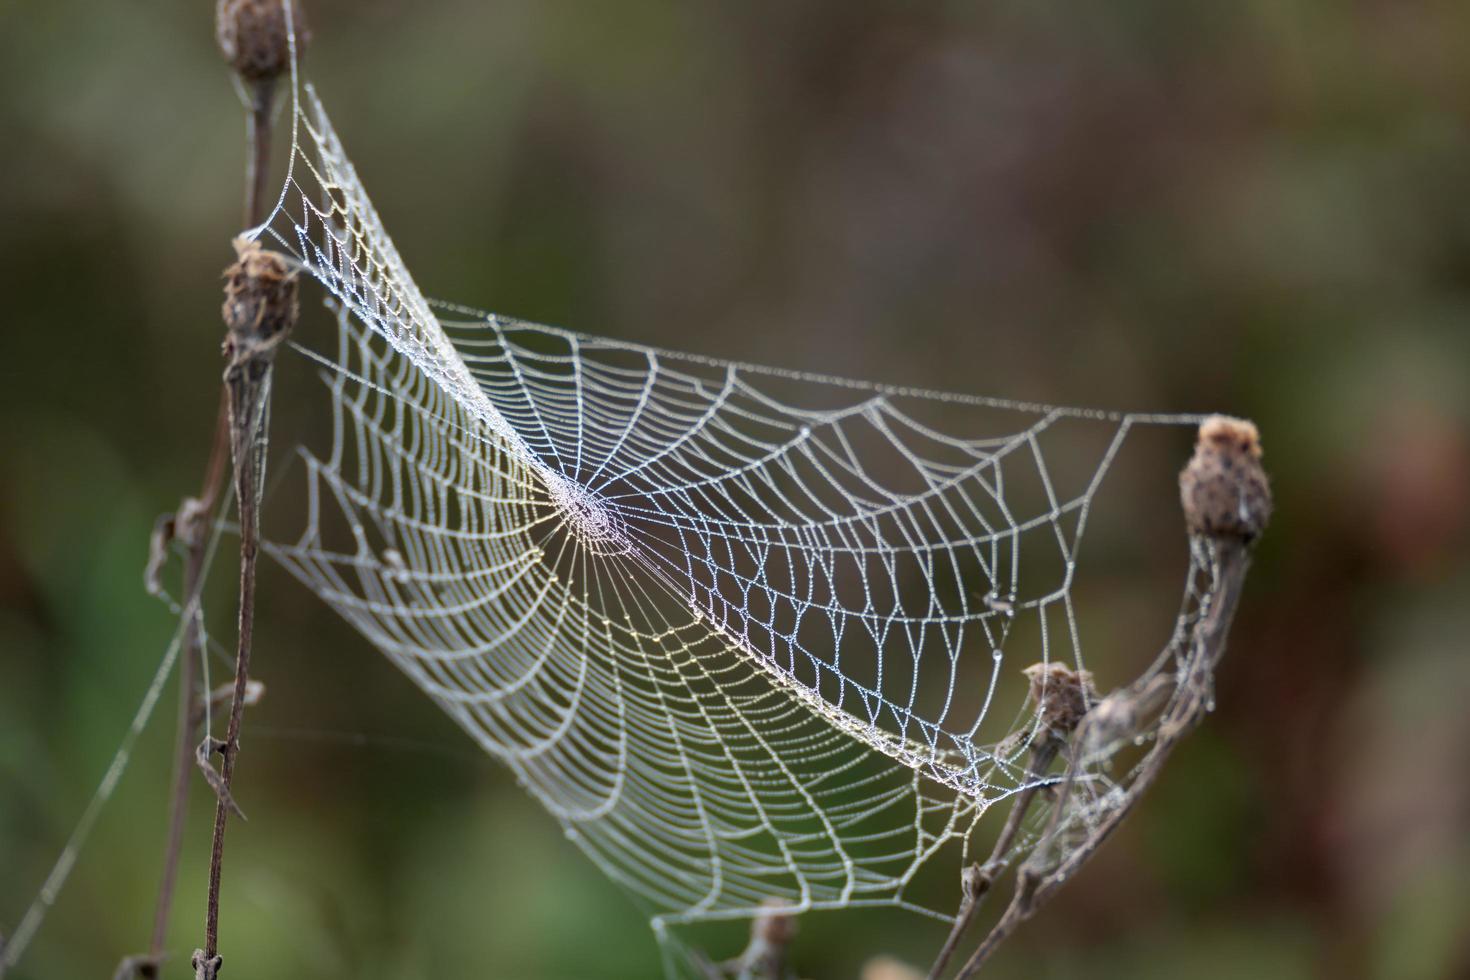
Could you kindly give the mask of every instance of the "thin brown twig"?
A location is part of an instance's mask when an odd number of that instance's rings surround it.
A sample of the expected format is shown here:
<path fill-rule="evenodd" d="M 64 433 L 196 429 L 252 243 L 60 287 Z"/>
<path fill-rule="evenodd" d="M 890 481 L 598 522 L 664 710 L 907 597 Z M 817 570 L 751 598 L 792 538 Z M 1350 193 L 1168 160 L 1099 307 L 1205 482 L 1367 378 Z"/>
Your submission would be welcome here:
<path fill-rule="evenodd" d="M 180 675 L 180 691 L 165 853 L 148 956 L 134 958 L 134 971 L 145 976 L 156 976 L 162 962 L 176 886 L 188 806 L 188 789 L 195 761 L 195 735 L 203 713 L 195 692 L 202 633 L 198 620 L 198 595 L 202 586 L 206 548 L 204 529 L 211 522 L 223 488 L 226 456 L 231 446 L 231 406 L 227 386 L 221 394 L 203 488 L 197 501 L 188 501 L 174 520 L 178 522 L 192 509 L 196 521 L 186 524 L 182 615 L 188 618 Z M 224 53 L 242 79 L 248 94 L 245 179 L 243 214 L 245 228 L 254 227 L 262 220 L 270 165 L 275 74 L 280 72 L 281 43 L 271 44 L 270 31 L 243 18 L 241 9 L 222 3 L 217 26 Z M 221 777 L 218 795 L 231 803 L 226 781 Z M 267 50 L 276 60 L 260 59 L 261 49 Z"/>
<path fill-rule="evenodd" d="M 249 87 L 251 102 L 247 114 L 247 161 L 244 206 L 244 227 L 253 229 L 263 218 L 264 203 L 266 199 L 272 136 L 272 115 L 275 87 L 274 79 L 263 79 Z"/>
<path fill-rule="evenodd" d="M 219 750 L 223 756 L 220 771 L 221 790 L 215 808 L 208 887 L 205 936 L 202 967 L 211 978 L 218 969 L 219 890 L 221 881 L 224 840 L 228 816 L 233 806 L 230 790 L 239 746 L 239 739 L 252 648 L 255 587 L 255 566 L 258 550 L 259 523 L 255 488 L 256 480 L 255 421 L 249 413 L 256 399 L 243 391 L 244 383 L 231 384 L 231 426 L 235 460 L 235 482 L 241 537 L 239 604 L 235 683 L 226 737 Z"/>
<path fill-rule="evenodd" d="M 236 240 L 237 263 L 228 270 L 223 314 L 227 328 L 225 386 L 228 396 L 229 439 L 233 457 L 240 538 L 240 574 L 236 666 L 227 733 L 222 743 L 207 737 L 202 750 L 204 764 L 213 750 L 223 755 L 218 777 L 207 897 L 204 948 L 196 950 L 192 959 L 197 980 L 214 980 L 223 962 L 218 950 L 219 902 L 225 832 L 231 809 L 238 813 L 231 792 L 244 707 L 250 695 L 249 666 L 252 652 L 256 573 L 259 544 L 259 463 L 273 355 L 294 326 L 298 313 L 295 273 L 280 255 L 266 252 L 254 241 Z M 298 6 L 274 0 L 217 0 L 216 36 L 221 50 L 249 94 L 247 134 L 249 140 L 245 208 L 246 226 L 259 224 L 268 174 L 272 104 L 276 80 L 289 68 L 306 33 Z"/>
<path fill-rule="evenodd" d="M 927 980 L 939 980 L 962 939 L 968 931 L 993 880 L 993 875 L 987 875 L 984 865 L 973 863 L 961 871 L 961 901 L 952 927 L 926 976 Z M 1012 810 L 1013 814 L 1019 805 L 1019 800 Z"/>
<path fill-rule="evenodd" d="M 1017 796 L 1010 810 L 1007 821 L 984 864 L 973 864 L 962 871 L 962 896 L 955 922 L 927 975 L 927 980 L 938 980 L 943 974 L 963 937 L 972 924 L 984 899 L 1004 869 L 1004 859 L 1020 830 L 1026 816 L 1042 785 L 1039 781 L 1054 759 L 1062 743 L 1048 731 L 1043 731 L 1033 745 L 1027 772 L 1028 784 Z"/>
<path fill-rule="evenodd" d="M 188 809 L 188 790 L 195 766 L 195 734 L 199 722 L 196 704 L 198 665 L 202 634 L 197 618 L 199 593 L 202 586 L 206 548 L 205 528 L 213 516 L 223 485 L 230 436 L 229 395 L 222 387 L 206 473 L 195 509 L 197 521 L 180 533 L 186 549 L 182 594 L 185 598 L 181 615 L 188 619 L 180 672 L 180 692 L 176 728 L 173 772 L 168 806 L 169 816 L 162 875 L 156 905 L 148 956 L 131 958 L 142 976 L 156 975 L 162 961 L 175 891 Z M 253 227 L 262 220 L 271 149 L 273 83 L 265 81 L 252 86 L 252 103 L 247 113 L 247 152 L 243 211 L 245 227 Z M 175 520 L 185 520 L 187 508 L 182 508 Z"/>
<path fill-rule="evenodd" d="M 249 673 L 252 652 L 257 559 L 259 551 L 259 469 L 274 354 L 294 326 L 298 313 L 296 273 L 280 255 L 263 250 L 256 241 L 236 241 L 238 260 L 227 272 L 223 315 L 227 326 L 225 386 L 229 396 L 229 429 L 240 537 L 240 567 L 236 665 L 226 738 L 220 741 L 207 736 L 199 751 L 205 769 L 209 754 L 217 751 L 223 756 L 217 780 L 211 780 L 217 795 L 213 830 L 207 898 L 204 948 L 194 953 L 196 977 L 213 980 L 223 962 L 218 952 L 219 900 L 225 835 L 230 811 L 240 813 L 232 798 L 231 787 L 239 751 L 243 710 L 251 696 Z"/>

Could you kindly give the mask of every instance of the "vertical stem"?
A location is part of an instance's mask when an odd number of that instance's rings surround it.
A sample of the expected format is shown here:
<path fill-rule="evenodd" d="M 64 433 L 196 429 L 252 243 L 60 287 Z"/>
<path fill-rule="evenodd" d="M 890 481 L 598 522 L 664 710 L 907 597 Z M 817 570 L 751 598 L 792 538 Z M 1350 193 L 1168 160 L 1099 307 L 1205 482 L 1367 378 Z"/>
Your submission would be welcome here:
<path fill-rule="evenodd" d="M 256 439 L 269 371 L 269 361 L 262 364 L 247 356 L 243 363 L 232 364 L 225 377 L 230 401 L 230 436 L 234 457 L 235 488 L 240 527 L 240 563 L 239 608 L 235 677 L 227 733 L 222 748 L 220 779 L 223 789 L 216 802 L 207 897 L 204 962 L 217 970 L 219 902 L 225 832 L 230 808 L 231 786 L 237 756 L 252 651 L 256 566 L 259 542 L 259 522 L 256 471 L 258 462 Z"/>
<path fill-rule="evenodd" d="M 234 808 L 231 786 L 240 747 L 239 734 L 250 687 L 249 672 L 252 651 L 257 559 L 259 547 L 259 468 L 270 388 L 270 372 L 275 351 L 289 336 L 299 314 L 296 273 L 280 254 L 264 251 L 256 241 L 236 239 L 237 262 L 226 271 L 225 300 L 221 311 L 227 330 L 224 352 L 228 360 L 223 379 L 229 406 L 229 440 L 234 463 L 235 495 L 239 518 L 240 566 L 236 667 L 226 736 L 223 741 L 209 739 L 202 743 L 200 758 L 207 767 L 209 753 L 216 750 L 223 756 L 217 779 L 211 779 L 217 794 L 212 841 L 206 913 L 206 940 L 204 949 L 196 951 L 194 961 L 197 979 L 213 980 L 222 964 L 218 953 L 219 897 L 225 833 L 230 809 Z"/>
<path fill-rule="evenodd" d="M 247 147 L 246 180 L 244 203 L 244 224 L 246 228 L 256 227 L 262 219 L 263 204 L 266 198 L 272 133 L 271 110 L 274 93 L 274 80 L 266 79 L 250 85 L 251 105 L 247 114 Z"/>
<path fill-rule="evenodd" d="M 194 702 L 201 637 L 197 621 L 188 625 L 182 660 L 173 781 L 170 793 L 168 834 L 148 959 L 156 965 L 163 956 L 175 890 L 188 810 L 188 789 L 194 767 L 195 706 Z M 261 222 L 270 167 L 274 81 L 268 79 L 250 86 L 252 103 L 247 114 L 247 146 L 243 213 L 245 227 L 253 227 Z M 230 393 L 222 391 L 199 511 L 205 521 L 212 517 L 224 474 L 225 451 L 230 442 Z M 189 538 L 183 586 L 185 616 L 198 617 L 198 592 L 202 585 L 205 544 L 203 533 Z M 226 767 L 233 768 L 233 753 L 226 754 Z M 223 828 L 216 830 L 216 837 L 222 842 Z M 241 704 L 237 686 L 236 705 Z"/>

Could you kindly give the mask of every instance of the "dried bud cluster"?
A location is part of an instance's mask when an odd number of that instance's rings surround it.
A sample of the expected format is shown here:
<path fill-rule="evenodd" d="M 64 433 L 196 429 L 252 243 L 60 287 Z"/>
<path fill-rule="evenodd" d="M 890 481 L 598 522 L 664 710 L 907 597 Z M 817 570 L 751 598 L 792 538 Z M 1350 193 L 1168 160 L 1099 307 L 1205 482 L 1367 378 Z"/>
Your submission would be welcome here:
<path fill-rule="evenodd" d="M 1256 425 L 1248 421 L 1222 416 L 1212 416 L 1201 423 L 1194 455 L 1180 475 L 1181 501 L 1190 533 L 1211 537 L 1236 539 L 1248 543 L 1256 538 L 1266 527 L 1272 511 L 1272 498 L 1269 482 L 1261 463 L 1262 450 Z"/>
<path fill-rule="evenodd" d="M 216 8 L 216 32 L 217 42 L 226 60 L 243 81 L 252 83 L 270 81 L 289 70 L 290 52 L 284 0 L 218 0 Z M 292 0 L 292 20 L 298 49 L 310 38 L 299 0 Z"/>
<path fill-rule="evenodd" d="M 1038 664 L 1027 667 L 1023 672 L 1030 681 L 1030 696 L 1037 709 L 1042 725 L 1053 734 L 1065 737 L 1075 729 L 1097 697 L 1090 671 L 1073 671 L 1058 663 Z"/>
<path fill-rule="evenodd" d="M 272 348 L 290 333 L 299 313 L 297 273 L 282 255 L 264 250 L 257 241 L 238 239 L 234 243 L 238 258 L 224 273 L 225 282 L 222 315 L 228 331 L 223 350 L 231 365 L 241 364 Z"/>

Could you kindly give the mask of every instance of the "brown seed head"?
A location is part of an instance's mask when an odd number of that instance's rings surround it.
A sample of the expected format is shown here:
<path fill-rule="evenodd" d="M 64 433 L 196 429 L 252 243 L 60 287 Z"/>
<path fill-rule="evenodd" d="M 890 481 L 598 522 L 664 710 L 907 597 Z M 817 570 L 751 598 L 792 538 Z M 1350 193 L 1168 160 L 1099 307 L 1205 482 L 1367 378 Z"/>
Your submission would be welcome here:
<path fill-rule="evenodd" d="M 1248 421 L 1222 416 L 1212 416 L 1201 423 L 1194 455 L 1180 475 L 1181 501 L 1190 533 L 1211 537 L 1234 539 L 1249 543 L 1266 528 L 1272 510 L 1272 499 L 1269 481 L 1261 464 L 1262 451 L 1256 426 Z"/>
<path fill-rule="evenodd" d="M 235 239 L 237 261 L 225 270 L 224 301 L 221 312 L 228 331 L 225 343 L 225 353 L 232 363 L 247 359 L 274 346 L 288 334 L 297 320 L 299 309 L 297 273 L 281 254 L 264 250 L 255 240 Z"/>
<path fill-rule="evenodd" d="M 243 81 L 253 83 L 271 81 L 290 69 L 290 53 L 284 0 L 216 0 L 216 36 L 219 47 L 226 60 Z M 292 0 L 292 19 L 298 52 L 310 38 L 299 0 Z"/>
<path fill-rule="evenodd" d="M 1097 697 L 1091 673 L 1087 671 L 1074 671 L 1059 663 L 1037 663 L 1026 668 L 1023 672 L 1030 682 L 1030 696 L 1037 709 L 1042 725 L 1055 735 L 1066 736 L 1075 729 Z"/>

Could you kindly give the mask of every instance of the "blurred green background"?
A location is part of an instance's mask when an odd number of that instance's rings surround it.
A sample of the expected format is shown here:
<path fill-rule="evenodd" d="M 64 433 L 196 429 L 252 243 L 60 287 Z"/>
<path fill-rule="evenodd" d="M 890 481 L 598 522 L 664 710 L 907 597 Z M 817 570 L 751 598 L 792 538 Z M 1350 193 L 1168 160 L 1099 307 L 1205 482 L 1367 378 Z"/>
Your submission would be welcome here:
<path fill-rule="evenodd" d="M 574 3 L 561 0 L 314 0 L 308 69 L 400 249 L 427 293 L 549 323 L 719 356 L 1011 398 L 1134 409 L 1231 411 L 1260 423 L 1280 509 L 1254 568 L 1220 683 L 1219 707 L 1118 839 L 994 962 L 993 977 L 1455 977 L 1470 975 L 1470 201 L 1470 4 L 1275 0 L 906 3 L 853 0 Z M 0 274 L 4 384 L 0 386 L 0 931 L 13 929 L 102 775 L 174 626 L 140 580 L 152 520 L 198 486 L 217 397 L 218 278 L 239 220 L 243 119 L 213 44 L 210 2 L 0 2 Z M 312 597 L 271 566 L 263 572 L 256 666 L 269 694 L 248 717 L 237 794 L 251 819 L 229 835 L 223 940 L 228 977 L 655 977 L 659 960 L 643 918 L 458 729 Z M 18 977 L 98 978 L 145 945 L 159 869 L 173 708 L 171 690 Z M 1130 515 L 1126 500 L 1091 533 L 1133 546 L 1086 555 L 1121 597 L 1089 611 L 1089 643 L 1125 644 L 1135 608 L 1172 609 L 1183 542 L 1172 513 Z M 926 964 L 944 929 L 898 911 L 807 916 L 794 956 L 805 977 L 854 977 L 874 953 Z M 182 977 L 201 932 L 208 800 L 196 785 L 168 976 Z M 211 584 L 212 629 L 229 642 L 232 568 L 222 561 Z M 1163 446 L 1162 489 L 1189 447 Z M 717 953 L 742 945 L 732 926 Z"/>

